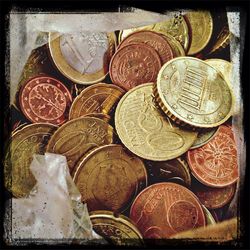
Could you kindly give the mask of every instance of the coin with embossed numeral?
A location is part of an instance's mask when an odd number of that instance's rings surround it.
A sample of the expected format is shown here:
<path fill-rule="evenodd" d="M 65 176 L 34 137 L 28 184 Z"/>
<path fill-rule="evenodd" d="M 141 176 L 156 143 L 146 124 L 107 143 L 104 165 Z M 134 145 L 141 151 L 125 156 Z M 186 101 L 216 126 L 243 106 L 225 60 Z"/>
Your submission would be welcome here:
<path fill-rule="evenodd" d="M 33 175 L 30 170 L 30 165 L 32 161 L 33 154 L 44 154 L 47 143 L 52 134 L 53 134 L 58 127 L 51 124 L 41 123 L 34 124 L 28 125 L 17 131 L 12 135 L 10 139 L 10 143 L 7 149 L 4 162 L 5 185 L 8 190 L 12 192 L 13 196 L 18 198 L 29 194 L 29 193 L 36 183 L 35 177 Z"/>
<path fill-rule="evenodd" d="M 238 169 L 237 156 L 237 150 L 232 129 L 231 127 L 222 124 L 219 128 L 215 137 L 202 147 L 195 149 L 187 151 L 187 159 L 191 170 L 193 174 L 199 181 L 208 186 L 215 187 L 224 187 L 232 184 L 236 182 L 239 177 Z"/>
<path fill-rule="evenodd" d="M 231 89 L 228 85 L 221 73 L 203 61 L 192 57 L 178 57 L 166 63 L 161 69 L 158 75 L 157 84 L 154 84 L 154 94 L 156 98 L 156 101 L 165 113 L 173 120 L 180 124 L 206 128 L 218 126 L 226 121 L 231 115 L 234 101 Z"/>
<path fill-rule="evenodd" d="M 200 203 L 196 196 L 188 189 L 180 185 L 174 183 L 162 182 L 150 186 L 143 190 L 136 198 L 131 206 L 130 215 L 130 219 L 135 222 L 136 225 L 141 232 L 144 239 L 150 238 L 153 239 L 162 239 L 167 238 L 179 232 L 204 226 L 206 225 L 206 221 L 204 213 Z"/>
<path fill-rule="evenodd" d="M 65 155 L 68 165 L 70 172 L 72 172 L 78 160 L 85 154 L 90 150 L 96 147 L 103 145 L 109 144 L 113 142 L 113 128 L 107 123 L 97 118 L 91 117 L 81 117 L 76 119 L 68 121 L 57 130 L 50 139 L 47 148 L 47 152 Z"/>
<path fill-rule="evenodd" d="M 73 179 L 82 196 L 82 200 L 87 203 L 88 209 L 89 211 L 100 210 L 110 210 L 116 212 L 124 211 L 131 203 L 136 196 L 147 184 L 147 173 L 143 163 L 140 159 L 119 145 L 112 144 L 100 147 L 94 150 L 85 157 L 78 165 L 74 174 Z"/>
<path fill-rule="evenodd" d="M 152 92 L 153 83 L 147 83 L 149 84 L 144 84 L 132 89 L 121 98 L 116 109 L 115 116 L 115 126 L 120 139 L 129 150 L 135 154 L 145 159 L 157 161 L 161 161 L 173 159 L 185 153 L 191 146 L 197 137 L 197 133 L 180 127 L 174 124 L 167 116 L 163 116 L 157 108 L 154 103 Z"/>
<path fill-rule="evenodd" d="M 117 103 L 125 91 L 118 86 L 111 84 L 99 83 L 88 87 L 81 92 L 75 99 L 72 104 L 69 114 L 69 119 L 73 119 L 92 113 L 98 113 L 109 114 Z"/>
<path fill-rule="evenodd" d="M 94 32 L 77 32 L 79 33 L 69 34 L 49 33 L 49 47 L 51 56 L 56 66 L 61 73 L 71 80 L 77 83 L 86 85 L 95 83 L 99 82 L 105 78 L 108 73 L 109 69 L 109 63 L 113 54 L 114 54 L 116 45 L 116 38 L 114 33 Z"/>
<path fill-rule="evenodd" d="M 100 235 L 105 239 L 112 245 L 122 245 L 131 246 L 129 245 L 138 246 L 144 246 L 143 239 L 141 234 L 134 224 L 130 219 L 123 215 L 116 216 L 110 211 L 101 210 L 95 211 L 90 213 L 90 217 L 93 227 L 94 231 Z"/>

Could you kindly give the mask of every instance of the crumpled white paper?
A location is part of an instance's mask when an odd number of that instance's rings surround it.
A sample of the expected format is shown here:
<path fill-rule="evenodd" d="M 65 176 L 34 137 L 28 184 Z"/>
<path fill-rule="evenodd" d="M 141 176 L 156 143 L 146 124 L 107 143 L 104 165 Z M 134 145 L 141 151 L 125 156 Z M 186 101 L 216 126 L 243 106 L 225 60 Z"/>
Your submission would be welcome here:
<path fill-rule="evenodd" d="M 12 199 L 12 222 L 11 239 L 12 243 L 19 240 L 26 239 L 33 242 L 32 239 L 41 239 L 48 244 L 50 242 L 58 243 L 58 239 L 69 243 L 73 240 L 82 240 L 85 242 L 102 238 L 93 231 L 86 204 L 81 203 L 81 195 L 75 185 L 69 173 L 66 157 L 58 154 L 45 153 L 45 155 L 34 155 L 30 168 L 37 182 L 27 198 Z M 105 240 L 99 240 L 98 243 L 105 243 Z"/>

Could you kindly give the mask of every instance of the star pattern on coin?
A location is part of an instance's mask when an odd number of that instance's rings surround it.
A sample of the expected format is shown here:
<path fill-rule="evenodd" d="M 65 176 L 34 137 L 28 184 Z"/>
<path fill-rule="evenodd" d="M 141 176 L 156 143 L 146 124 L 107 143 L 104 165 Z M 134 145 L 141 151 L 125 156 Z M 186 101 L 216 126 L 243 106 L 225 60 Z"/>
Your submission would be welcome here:
<path fill-rule="evenodd" d="M 177 109 L 177 105 L 175 103 L 174 105 L 173 103 L 172 108 L 176 110 Z"/>
<path fill-rule="evenodd" d="M 189 114 L 187 115 L 187 119 L 191 120 L 194 119 L 193 115 Z"/>

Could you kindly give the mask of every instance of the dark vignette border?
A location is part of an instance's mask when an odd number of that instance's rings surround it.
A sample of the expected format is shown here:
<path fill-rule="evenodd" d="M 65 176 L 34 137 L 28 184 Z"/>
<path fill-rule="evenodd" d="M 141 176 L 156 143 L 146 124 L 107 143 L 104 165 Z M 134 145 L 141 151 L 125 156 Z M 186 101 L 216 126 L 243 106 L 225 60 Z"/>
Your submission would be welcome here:
<path fill-rule="evenodd" d="M 98 1 L 94 0 L 90 1 L 79 1 L 75 0 L 67 1 L 54 0 L 36 1 L 5 1 L 1 0 L 0 11 L 1 9 L 1 18 L 0 22 L 1 28 L 1 57 L 2 61 L 1 68 L 2 72 L 1 77 L 1 91 L 3 103 L 1 110 L 3 113 L 2 117 L 8 116 L 9 92 L 9 39 L 8 35 L 9 19 L 8 13 L 13 8 L 18 11 L 26 11 L 35 12 L 39 11 L 59 13 L 65 11 L 74 13 L 77 12 L 87 12 L 89 13 L 98 11 L 111 12 L 120 9 L 126 12 L 126 7 L 134 7 L 150 11 L 161 13 L 167 9 L 190 8 L 208 8 L 214 11 L 227 6 L 233 11 L 241 11 L 245 20 L 246 25 L 241 27 L 241 37 L 245 37 L 245 41 L 241 41 L 241 46 L 244 47 L 244 53 L 242 50 L 240 55 L 241 65 L 242 94 L 244 105 L 244 114 L 243 119 L 245 140 L 247 144 L 249 123 L 247 118 L 248 104 L 246 101 L 249 81 L 249 20 L 250 2 L 246 0 L 238 0 L 231 1 L 227 0 L 201 0 L 197 1 L 191 0 L 174 0 L 136 1 L 122 1 L 108 0 Z M 246 166 L 246 174 L 244 190 L 240 190 L 241 218 L 243 229 L 242 227 L 243 236 L 236 242 L 234 241 L 221 244 L 205 243 L 181 240 L 173 240 L 166 242 L 158 242 L 166 244 L 154 246 L 151 241 L 147 242 L 150 248 L 177 249 L 190 249 L 194 248 L 205 249 L 213 249 L 217 248 L 226 249 L 250 249 L 249 216 L 249 170 Z M 1 195 L 1 229 L 1 249 L 18 248 L 24 249 L 29 248 L 35 248 L 40 249 L 46 247 L 42 243 L 41 238 L 41 245 L 34 245 L 27 240 L 28 246 L 7 246 L 3 240 L 3 230 L 4 202 L 8 197 L 5 195 Z M 67 245 L 62 242 L 58 242 L 57 246 L 53 246 L 54 249 L 64 249 L 71 248 L 80 249 L 84 248 L 89 249 L 98 249 L 102 248 L 110 249 L 115 248 L 117 249 L 125 247 L 101 246 L 91 245 L 92 246 Z M 1 188 L 4 194 L 3 173 L 3 166 L 1 169 Z M 4 141 L 2 137 L 2 154 L 4 149 Z M 250 161 L 247 155 L 246 164 Z M 2 136 L 4 131 L 2 126 Z M 47 248 L 52 248 L 52 246 L 47 246 Z"/>

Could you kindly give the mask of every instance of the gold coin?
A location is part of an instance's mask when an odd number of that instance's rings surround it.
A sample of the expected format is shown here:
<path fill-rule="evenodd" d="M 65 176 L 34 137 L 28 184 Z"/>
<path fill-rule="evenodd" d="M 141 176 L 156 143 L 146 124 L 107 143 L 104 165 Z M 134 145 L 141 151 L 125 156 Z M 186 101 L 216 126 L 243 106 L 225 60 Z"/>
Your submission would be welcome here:
<path fill-rule="evenodd" d="M 50 139 L 47 148 L 47 152 L 65 155 L 68 165 L 70 172 L 72 172 L 77 161 L 85 154 L 90 150 L 96 147 L 112 143 L 113 139 L 113 127 L 106 123 L 106 122 L 94 117 L 83 117 L 66 122 L 60 127 L 53 135 Z"/>
<path fill-rule="evenodd" d="M 228 61 L 220 59 L 208 59 L 204 61 L 216 69 L 221 72 L 225 79 L 229 84 L 231 84 L 231 80 L 232 68 L 232 63 Z"/>
<path fill-rule="evenodd" d="M 173 18 L 169 20 L 155 24 L 153 30 L 164 34 L 168 34 L 175 38 L 181 45 L 184 49 L 186 51 L 188 50 L 189 44 L 189 31 L 188 26 L 185 20 L 182 15 L 178 15 Z"/>
<path fill-rule="evenodd" d="M 216 128 L 207 129 L 203 131 L 199 131 L 198 136 L 194 143 L 190 149 L 194 149 L 200 147 L 204 145 L 210 141 L 215 136 L 218 129 L 218 127 L 214 127 Z"/>
<path fill-rule="evenodd" d="M 209 210 L 203 205 L 201 205 L 203 209 L 206 219 L 206 224 L 209 225 L 215 225 L 216 223 L 216 222 Z"/>
<path fill-rule="evenodd" d="M 115 52 L 116 42 L 116 38 L 114 33 L 105 33 L 101 32 L 97 33 L 91 32 L 82 32 L 78 34 L 65 34 L 61 35 L 60 33 L 53 32 L 49 34 L 49 47 L 51 56 L 56 66 L 61 73 L 71 80 L 76 83 L 88 85 L 94 83 L 99 82 L 105 78 L 108 73 L 109 69 L 109 65 L 111 58 Z"/>
<path fill-rule="evenodd" d="M 118 215 L 120 216 L 115 217 L 112 212 L 103 210 L 92 212 L 90 214 L 90 219 L 92 223 L 94 231 L 105 239 L 113 245 L 135 245 L 140 246 L 144 245 L 143 238 L 141 234 L 134 224 L 130 219 L 123 215 Z"/>
<path fill-rule="evenodd" d="M 119 137 L 125 146 L 133 153 L 145 159 L 157 161 L 163 161 L 173 159 L 186 152 L 191 146 L 197 137 L 197 133 L 176 126 L 167 116 L 163 116 L 155 106 L 152 94 L 153 83 L 147 83 L 149 84 L 144 84 L 132 89 L 124 95 L 118 104 L 115 114 L 115 126 Z"/>
<path fill-rule="evenodd" d="M 140 159 L 124 149 L 121 145 L 112 144 L 100 147 L 94 150 L 90 153 L 81 161 L 76 169 L 73 179 L 82 196 L 82 200 L 87 203 L 88 210 L 91 211 L 107 209 L 116 212 L 120 212 L 126 210 L 136 196 L 147 184 L 147 173 L 143 163 Z"/>
<path fill-rule="evenodd" d="M 88 87 L 83 90 L 74 100 L 70 109 L 69 115 L 69 119 L 75 119 L 90 113 L 98 113 L 109 114 L 117 103 L 121 97 L 125 92 L 124 90 L 117 86 L 113 84 L 98 83 Z"/>
<path fill-rule="evenodd" d="M 51 124 L 46 123 L 37 123 L 26 126 L 12 134 L 11 138 L 10 143 L 7 150 L 4 161 L 5 185 L 8 190 L 12 192 L 13 196 L 19 198 L 29 194 L 29 193 L 36 183 L 35 177 L 33 175 L 30 170 L 30 165 L 33 159 L 33 154 L 44 154 L 47 143 L 49 139 L 54 132 L 58 127 Z"/>
<path fill-rule="evenodd" d="M 230 88 L 221 73 L 202 60 L 191 57 L 178 57 L 164 64 L 158 75 L 157 84 L 154 84 L 154 94 L 156 98 L 156 101 L 165 113 L 173 120 L 180 124 L 187 124 L 191 126 L 207 128 L 216 127 L 225 122 L 231 115 L 234 101 L 231 89 Z"/>
<path fill-rule="evenodd" d="M 100 113 L 90 113 L 83 116 L 86 117 L 93 117 L 98 118 L 108 123 L 109 123 L 109 122 L 111 118 L 108 114 Z"/>
<path fill-rule="evenodd" d="M 213 20 L 210 12 L 208 11 L 193 11 L 186 14 L 187 20 L 189 23 L 191 27 L 191 42 L 190 47 L 187 54 L 189 55 L 193 55 L 199 52 L 206 47 L 206 46 L 210 40 L 213 30 Z"/>

